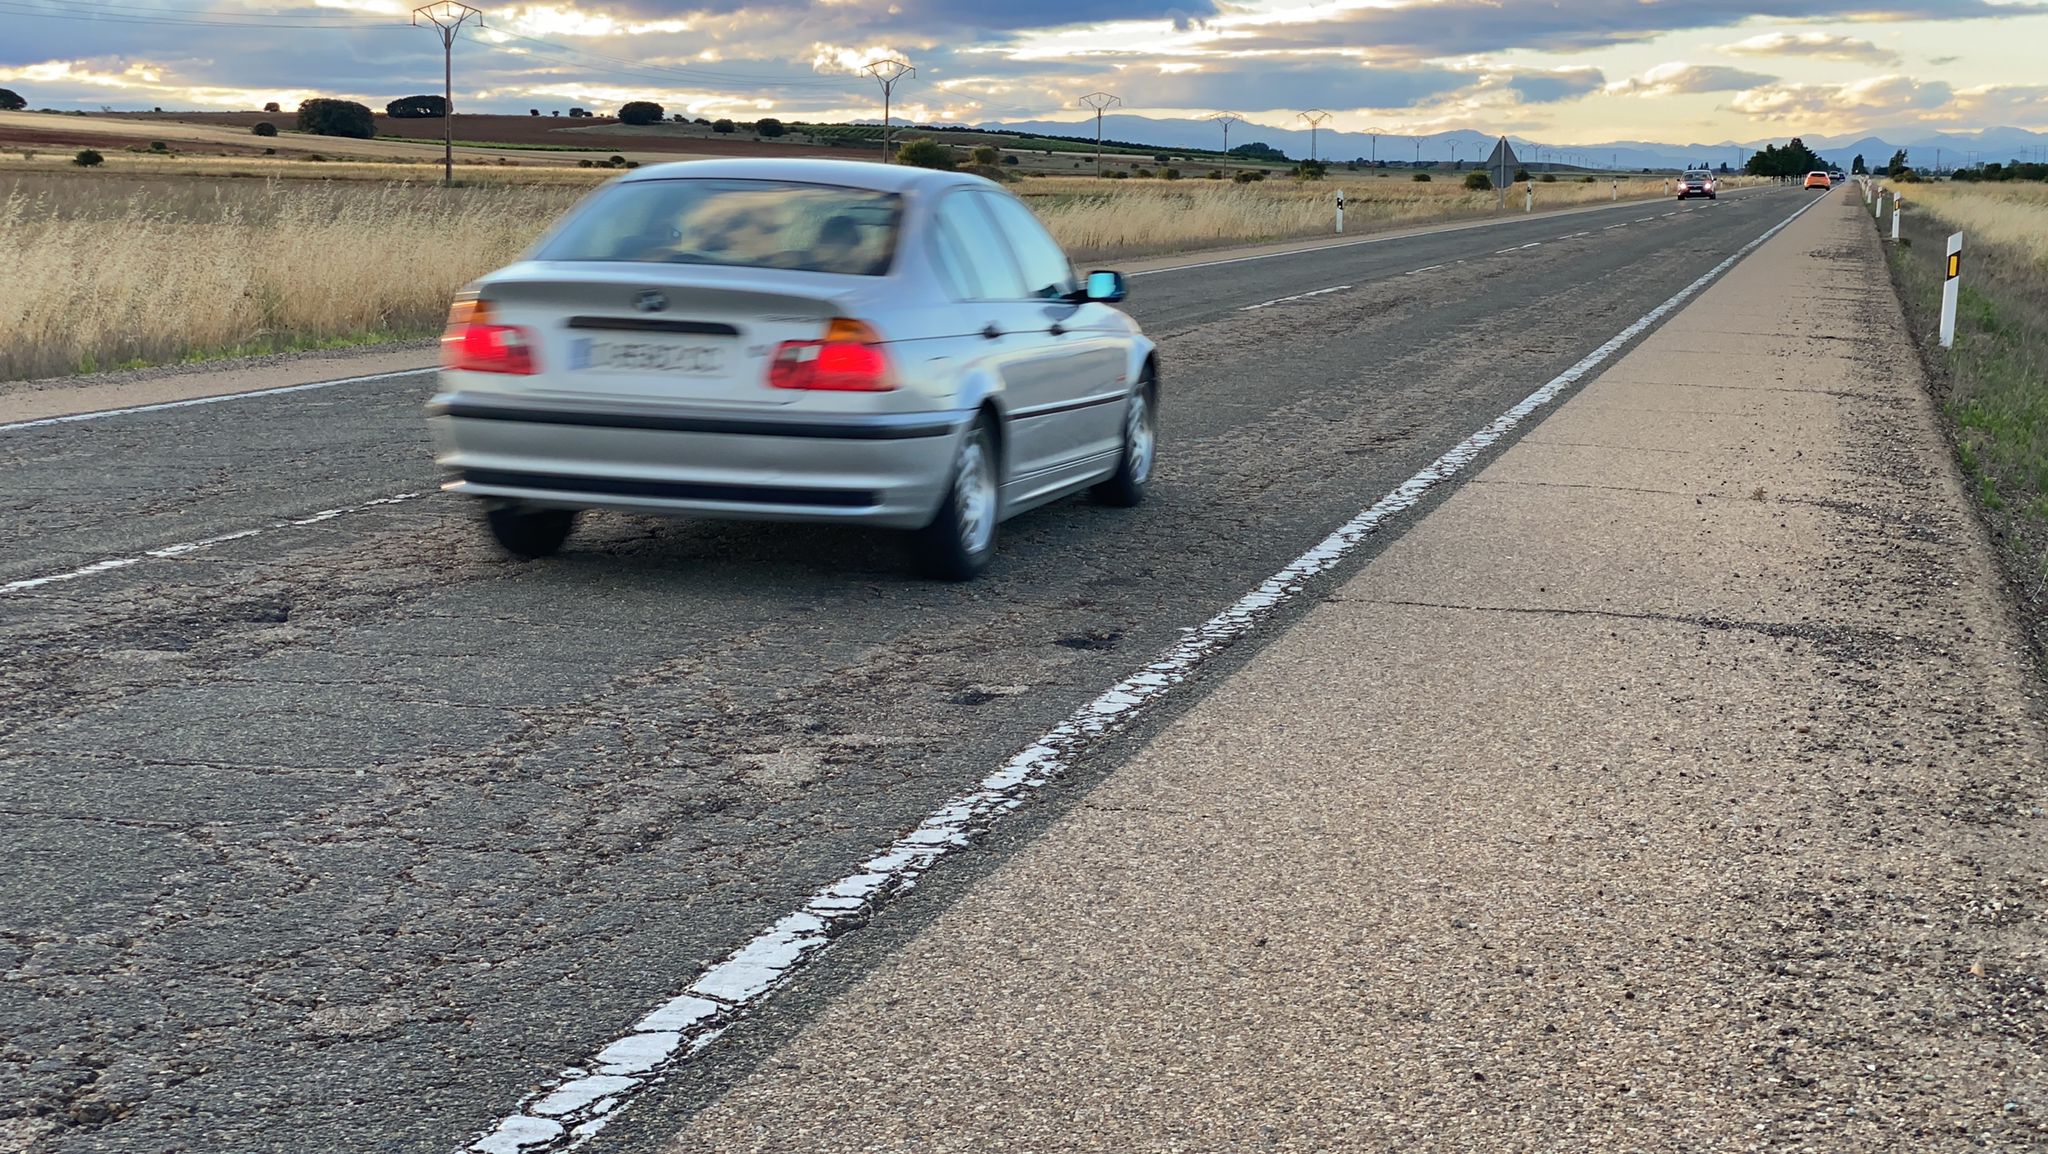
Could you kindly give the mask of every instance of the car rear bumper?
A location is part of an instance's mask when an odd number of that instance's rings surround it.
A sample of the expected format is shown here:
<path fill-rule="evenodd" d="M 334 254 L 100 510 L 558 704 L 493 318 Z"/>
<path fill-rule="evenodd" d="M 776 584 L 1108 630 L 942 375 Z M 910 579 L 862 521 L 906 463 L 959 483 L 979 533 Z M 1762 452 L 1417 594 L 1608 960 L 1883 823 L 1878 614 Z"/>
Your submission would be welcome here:
<path fill-rule="evenodd" d="M 446 490 L 481 498 L 547 506 L 759 520 L 835 521 L 914 529 L 928 523 L 941 501 L 960 432 L 973 414 L 965 412 L 819 417 L 759 416 L 635 405 L 549 404 L 455 392 L 434 397 L 427 409 Z"/>

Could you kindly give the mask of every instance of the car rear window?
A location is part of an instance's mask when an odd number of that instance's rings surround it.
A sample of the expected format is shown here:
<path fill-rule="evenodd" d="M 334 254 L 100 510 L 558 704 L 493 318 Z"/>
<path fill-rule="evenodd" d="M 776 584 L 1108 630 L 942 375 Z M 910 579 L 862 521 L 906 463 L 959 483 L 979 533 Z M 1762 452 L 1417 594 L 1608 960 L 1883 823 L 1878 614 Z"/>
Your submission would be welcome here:
<path fill-rule="evenodd" d="M 622 182 L 593 196 L 533 253 L 536 259 L 555 261 L 621 261 L 786 269 L 878 277 L 887 271 L 896 246 L 902 209 L 900 195 L 865 189 L 765 180 L 689 178 Z"/>

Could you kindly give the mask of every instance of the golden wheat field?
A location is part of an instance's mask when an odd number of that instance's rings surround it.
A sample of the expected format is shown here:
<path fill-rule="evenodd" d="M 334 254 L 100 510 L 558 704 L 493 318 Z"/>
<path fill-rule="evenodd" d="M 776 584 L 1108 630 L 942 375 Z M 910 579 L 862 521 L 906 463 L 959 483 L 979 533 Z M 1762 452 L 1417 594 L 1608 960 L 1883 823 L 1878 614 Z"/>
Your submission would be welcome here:
<path fill-rule="evenodd" d="M 2048 183 L 1944 183 L 1899 185 L 1908 213 L 1919 207 L 1931 209 L 1935 215 L 1964 231 L 1966 244 L 1973 239 L 2023 250 L 2048 263 Z"/>
<path fill-rule="evenodd" d="M 440 189 L 425 166 L 200 159 L 124 164 L 118 172 L 51 171 L 15 158 L 0 169 L 0 267 L 8 270 L 9 290 L 0 305 L 0 381 L 191 358 L 427 335 L 438 327 L 450 296 L 470 279 L 510 260 L 608 171 L 572 168 L 464 166 L 462 188 Z M 1468 192 L 1448 175 L 1426 184 L 1402 180 L 1268 181 L 1033 179 L 1013 184 L 1079 262 L 1331 233 L 1336 189 L 1346 190 L 1348 233 L 1497 211 L 1498 194 Z M 1537 208 L 1606 200 L 1616 191 L 1605 182 L 1536 184 Z M 1662 194 L 1658 180 L 1622 183 L 1623 199 Z M 1522 185 L 1509 194 L 1509 211 L 1522 210 Z"/>

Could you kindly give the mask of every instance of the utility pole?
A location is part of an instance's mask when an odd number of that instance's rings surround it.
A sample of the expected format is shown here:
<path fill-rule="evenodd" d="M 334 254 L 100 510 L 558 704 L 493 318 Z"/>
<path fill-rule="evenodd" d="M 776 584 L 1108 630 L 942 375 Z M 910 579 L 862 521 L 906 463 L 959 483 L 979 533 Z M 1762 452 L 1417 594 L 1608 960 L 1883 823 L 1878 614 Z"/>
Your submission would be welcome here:
<path fill-rule="evenodd" d="M 1411 138 L 1415 146 L 1415 153 L 1414 168 L 1420 169 L 1420 149 L 1425 139 L 1424 136 L 1417 135 Z"/>
<path fill-rule="evenodd" d="M 1226 157 L 1229 153 L 1228 137 L 1231 124 L 1243 121 L 1244 117 L 1240 114 L 1228 111 L 1216 113 L 1208 118 L 1212 121 L 1220 123 L 1223 131 L 1223 151 Z"/>
<path fill-rule="evenodd" d="M 423 20 L 436 28 L 444 44 L 444 185 L 452 187 L 452 46 L 462 24 L 473 18 L 479 28 L 483 27 L 483 12 L 456 0 L 440 0 L 436 3 L 413 9 L 413 26 L 421 26 Z"/>
<path fill-rule="evenodd" d="M 1095 175 L 1098 179 L 1102 176 L 1101 167 L 1102 118 L 1104 110 L 1122 105 L 1121 97 L 1097 91 L 1080 98 L 1080 103 L 1095 110 L 1096 132 Z"/>
<path fill-rule="evenodd" d="M 1385 134 L 1385 130 L 1379 127 L 1372 127 L 1367 130 L 1371 140 L 1371 163 L 1373 167 L 1377 167 L 1376 147 L 1378 135 Z"/>
<path fill-rule="evenodd" d="M 1321 123 L 1325 122 L 1333 116 L 1329 112 L 1318 109 L 1313 109 L 1299 114 L 1300 118 L 1307 120 L 1311 126 L 1311 162 L 1318 160 L 1317 145 L 1317 131 Z"/>
<path fill-rule="evenodd" d="M 884 121 L 882 139 L 883 163 L 893 163 L 894 155 L 890 147 L 890 111 L 894 83 L 906 77 L 915 77 L 915 69 L 903 61 L 895 59 L 885 59 L 867 64 L 863 70 L 875 78 L 881 86 L 884 98 Z"/>

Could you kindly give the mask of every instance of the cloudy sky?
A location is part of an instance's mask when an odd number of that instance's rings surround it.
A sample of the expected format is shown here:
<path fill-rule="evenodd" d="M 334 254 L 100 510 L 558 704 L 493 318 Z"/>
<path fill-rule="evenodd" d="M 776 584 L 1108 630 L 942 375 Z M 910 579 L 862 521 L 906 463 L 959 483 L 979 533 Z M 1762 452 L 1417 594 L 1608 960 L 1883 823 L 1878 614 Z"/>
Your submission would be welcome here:
<path fill-rule="evenodd" d="M 898 107 L 915 120 L 1082 119 L 1076 98 L 1095 90 L 1120 95 L 1124 111 L 1163 116 L 1204 115 L 1226 107 L 1264 125 L 1297 126 L 1301 109 L 1330 110 L 1332 128 L 1410 132 L 1467 128 L 1571 144 L 1623 139 L 1712 142 L 1810 134 L 2009 126 L 2048 130 L 2048 0 L 1088 0 L 570 0 L 501 5 L 482 2 L 488 26 L 457 45 L 457 109 L 526 112 L 649 98 L 693 114 L 835 119 L 875 116 L 878 91 L 859 66 L 892 55 L 918 68 L 898 89 Z M 409 27 L 406 0 L 0 0 L 0 85 L 20 91 L 34 107 L 249 108 L 316 95 L 351 97 L 378 106 L 397 96 L 441 88 L 441 46 L 431 31 Z"/>

